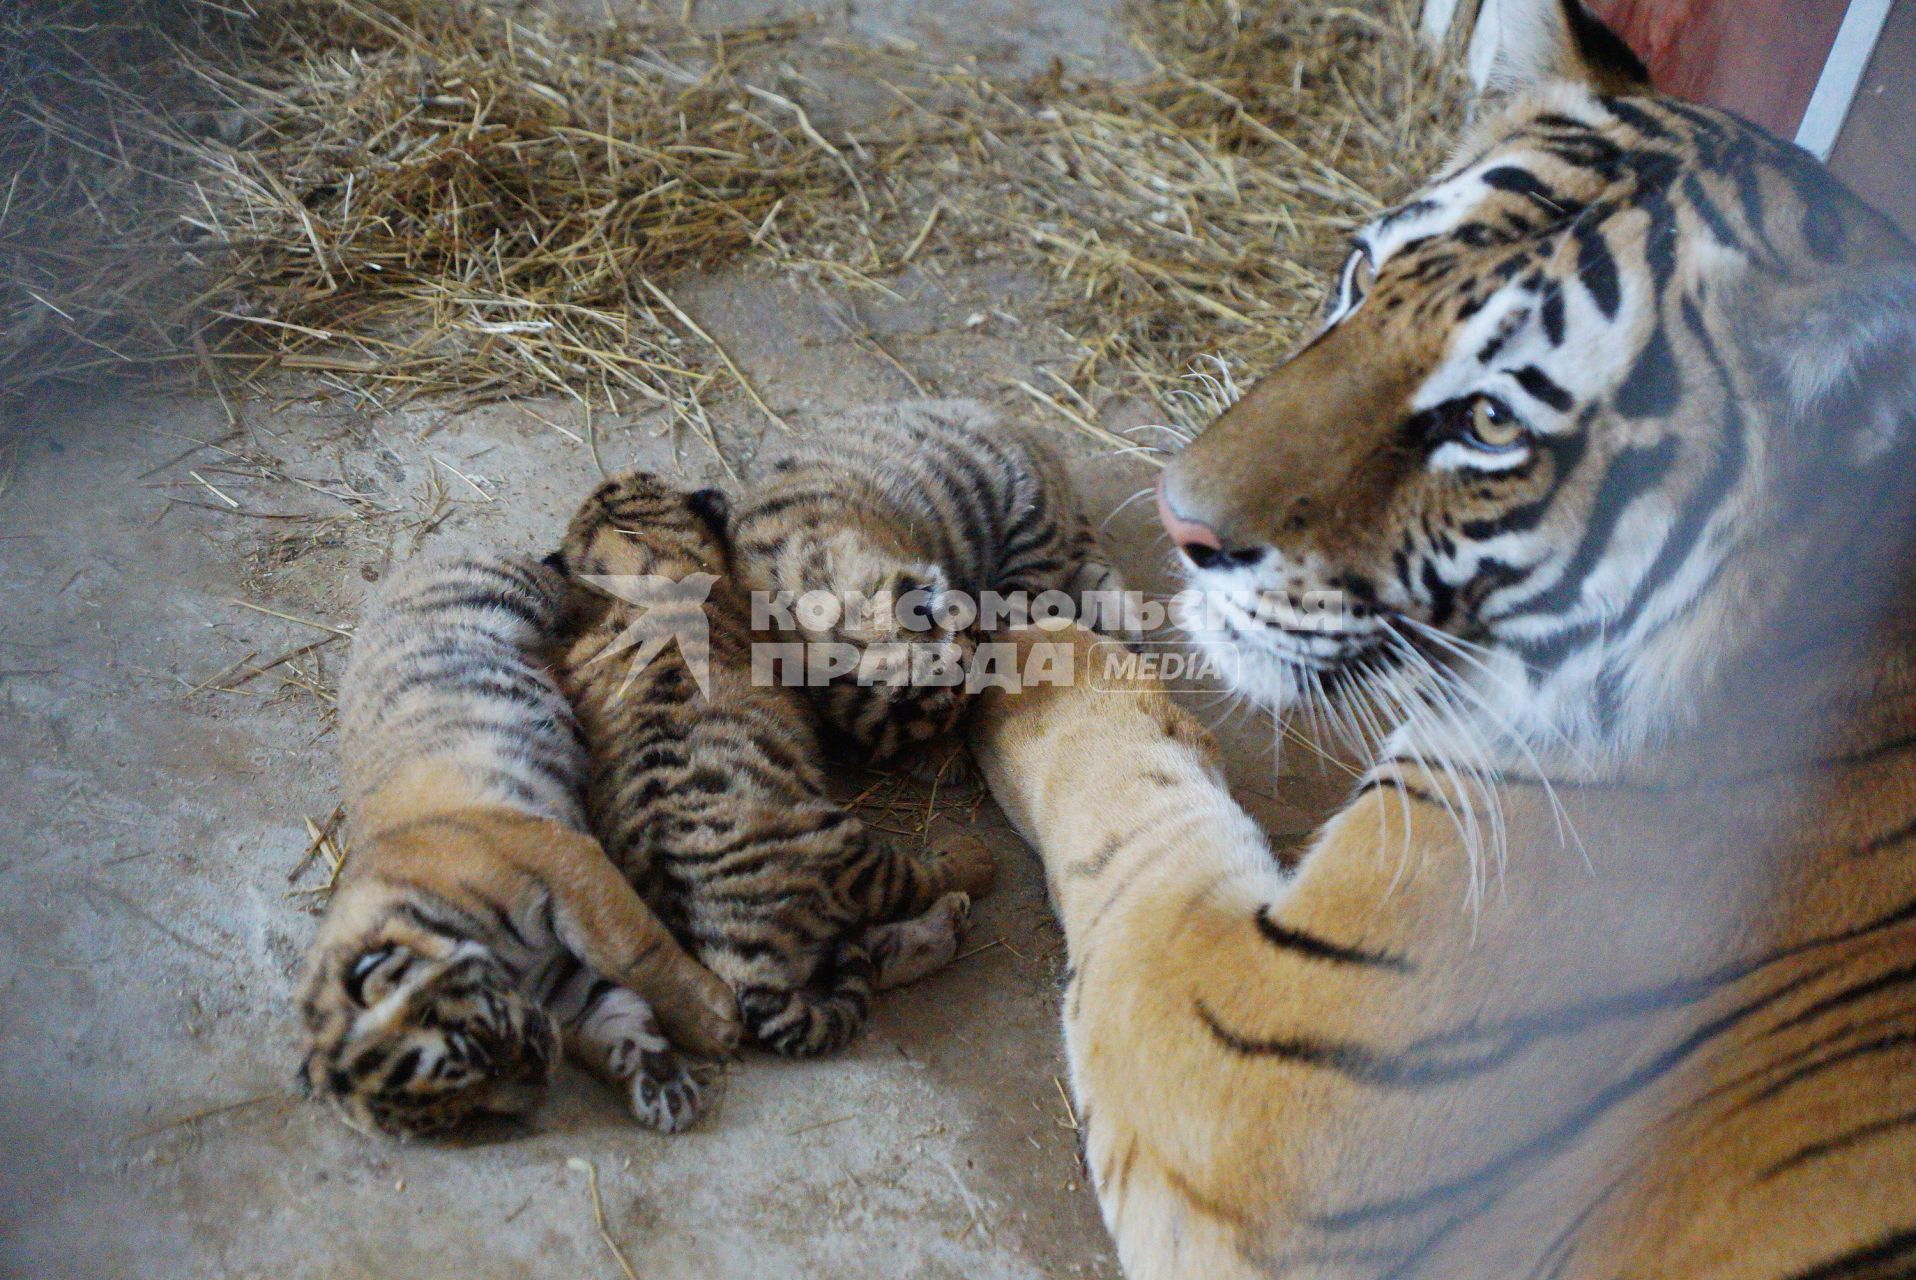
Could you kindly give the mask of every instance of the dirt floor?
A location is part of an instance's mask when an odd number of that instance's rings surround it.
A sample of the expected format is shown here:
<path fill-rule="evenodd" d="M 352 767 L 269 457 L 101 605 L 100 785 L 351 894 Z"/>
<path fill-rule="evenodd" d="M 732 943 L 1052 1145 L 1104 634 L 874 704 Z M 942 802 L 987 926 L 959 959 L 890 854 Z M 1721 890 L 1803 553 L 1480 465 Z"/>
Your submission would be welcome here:
<path fill-rule="evenodd" d="M 326 627 L 349 624 L 367 584 L 418 547 L 464 541 L 544 551 L 604 461 L 725 480 L 702 442 L 664 437 L 661 418 L 587 418 L 564 401 L 384 415 L 338 391 L 291 387 L 283 403 L 106 391 L 45 405 L 0 444 L 0 982 L 0 1274 L 23 1277 L 621 1277 L 615 1245 L 645 1279 L 1113 1276 L 1116 1271 L 1078 1160 L 1054 1010 L 1062 951 L 1035 863 L 986 802 L 976 816 L 1005 859 L 999 890 L 978 909 L 970 954 L 946 972 L 879 1001 L 867 1033 L 843 1056 L 802 1066 L 752 1055 L 732 1072 L 721 1109 L 693 1133 L 665 1138 L 637 1128 L 599 1085 L 569 1074 L 531 1125 L 478 1143 L 397 1145 L 360 1136 L 291 1094 L 295 1037 L 288 996 L 325 879 L 305 824 L 326 822 L 338 803 L 328 696 L 347 642 Z M 983 269 L 891 281 L 902 302 L 864 303 L 858 319 L 931 390 L 979 396 L 1027 417 L 1034 407 L 1005 386 L 1068 354 L 1037 313 L 1035 282 Z M 747 370 L 777 411 L 801 428 L 843 407 L 912 393 L 899 371 L 832 319 L 818 292 L 741 273 L 682 284 L 677 295 Z M 886 0 L 840 18 L 864 37 L 889 34 L 1035 68 L 1056 52 L 1119 70 L 1129 51 L 1107 5 Z M 1280 838 L 1300 833 L 1339 780 L 1307 769 L 1278 809 L 1258 724 L 1239 724 L 1234 769 L 1241 793 Z M 1063 434 L 1093 509 L 1110 512 L 1154 479 L 1149 466 Z M 1165 590 L 1166 550 L 1140 501 L 1114 519 L 1109 533 L 1135 583 Z M 714 401 L 730 456 L 747 461 L 766 420 L 742 397 Z M 1153 420 L 1147 405 L 1100 406 L 1113 429 Z"/>

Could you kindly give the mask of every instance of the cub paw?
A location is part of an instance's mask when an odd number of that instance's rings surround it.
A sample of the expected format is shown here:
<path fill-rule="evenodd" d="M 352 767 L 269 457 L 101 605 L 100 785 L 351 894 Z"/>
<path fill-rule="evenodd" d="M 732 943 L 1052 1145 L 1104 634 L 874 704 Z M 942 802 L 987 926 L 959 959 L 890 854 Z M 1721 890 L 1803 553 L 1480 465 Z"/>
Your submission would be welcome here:
<path fill-rule="evenodd" d="M 667 963 L 640 991 L 650 1002 L 672 1043 L 701 1056 L 716 1057 L 735 1052 L 743 1032 L 733 988 L 682 952 Z"/>
<path fill-rule="evenodd" d="M 926 912 L 910 920 L 872 928 L 863 936 L 876 970 L 876 987 L 889 988 L 914 982 L 951 962 L 969 923 L 971 906 L 969 896 L 961 892 L 943 894 Z"/>
<path fill-rule="evenodd" d="M 1080 565 L 1065 588 L 1067 594 L 1080 603 L 1080 620 L 1101 635 L 1135 648 L 1147 641 L 1148 637 L 1142 628 L 1131 624 L 1141 620 L 1129 615 L 1130 596 L 1125 580 L 1118 570 L 1109 564 L 1093 560 Z M 1093 597 L 1103 610 L 1094 612 L 1086 597 Z"/>
<path fill-rule="evenodd" d="M 631 1077 L 629 1090 L 630 1104 L 634 1117 L 644 1126 L 666 1133 L 681 1132 L 691 1127 L 703 1113 L 710 1099 L 712 1073 L 695 1069 L 671 1051 L 647 1051 L 638 1053 L 637 1069 Z"/>
<path fill-rule="evenodd" d="M 982 897 L 988 893 L 995 879 L 997 863 L 985 843 L 971 835 L 955 835 L 941 842 L 936 852 L 948 870 L 953 888 L 972 897 Z"/>
<path fill-rule="evenodd" d="M 982 785 L 982 774 L 971 757 L 970 751 L 961 739 L 947 737 L 930 742 L 900 753 L 895 763 L 917 782 L 939 787 L 943 791 L 971 791 Z"/>

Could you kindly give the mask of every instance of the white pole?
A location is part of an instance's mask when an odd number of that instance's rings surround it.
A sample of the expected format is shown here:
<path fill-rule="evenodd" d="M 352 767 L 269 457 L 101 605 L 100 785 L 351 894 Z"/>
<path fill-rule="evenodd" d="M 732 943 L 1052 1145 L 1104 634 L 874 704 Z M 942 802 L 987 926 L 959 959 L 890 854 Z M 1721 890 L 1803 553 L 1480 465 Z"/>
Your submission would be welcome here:
<path fill-rule="evenodd" d="M 1840 134 L 1887 19 L 1893 0 L 1851 0 L 1796 136 L 1796 143 L 1823 160 L 1828 160 Z"/>

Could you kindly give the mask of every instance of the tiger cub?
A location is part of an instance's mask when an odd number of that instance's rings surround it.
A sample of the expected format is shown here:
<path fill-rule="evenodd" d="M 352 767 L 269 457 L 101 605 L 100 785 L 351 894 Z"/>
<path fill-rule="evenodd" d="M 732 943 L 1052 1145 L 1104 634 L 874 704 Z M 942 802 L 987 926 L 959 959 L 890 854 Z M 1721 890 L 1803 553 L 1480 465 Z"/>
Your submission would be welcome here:
<path fill-rule="evenodd" d="M 984 594 L 1065 592 L 1084 617 L 1088 593 L 1122 593 L 1125 584 L 1100 547 L 1062 461 L 1046 443 L 969 400 L 929 400 L 876 406 L 852 413 L 785 447 L 741 502 L 731 529 L 740 582 L 788 602 L 817 591 L 844 605 L 823 619 L 796 608 L 790 620 L 805 643 L 842 645 L 858 656 L 857 666 L 812 689 L 824 719 L 879 763 L 947 733 L 964 710 L 974 620 Z M 859 601 L 878 601 L 880 608 L 857 608 Z"/>
<path fill-rule="evenodd" d="M 340 743 L 352 853 L 307 958 L 298 1005 L 307 1040 L 300 1081 L 357 1128 L 401 1137 L 443 1130 L 480 1113 L 523 1114 L 536 1104 L 560 1057 L 560 1037 L 583 1064 L 628 1093 L 640 1121 L 668 1131 L 685 1127 L 699 1112 L 700 1086 L 672 1045 L 708 1056 L 728 1051 L 738 1040 L 738 1014 L 730 990 L 686 955 L 583 830 L 584 755 L 576 720 L 550 676 L 531 662 L 528 650 L 548 642 L 566 594 L 563 576 L 530 560 L 457 557 L 412 562 L 382 584 L 364 614 L 340 691 Z"/>
<path fill-rule="evenodd" d="M 600 607 L 559 663 L 562 684 L 578 711 L 593 762 L 587 793 L 593 825 L 610 854 L 677 936 L 736 991 L 746 1035 L 781 1055 L 810 1056 L 837 1050 L 863 1025 L 872 991 L 913 980 L 948 962 L 968 921 L 970 896 L 987 889 L 995 868 L 976 842 L 924 859 L 891 850 L 825 792 L 809 708 L 798 689 L 754 680 L 746 603 L 728 576 L 724 496 L 713 490 L 686 494 L 645 473 L 632 473 L 603 483 L 572 520 L 559 558 Z"/>

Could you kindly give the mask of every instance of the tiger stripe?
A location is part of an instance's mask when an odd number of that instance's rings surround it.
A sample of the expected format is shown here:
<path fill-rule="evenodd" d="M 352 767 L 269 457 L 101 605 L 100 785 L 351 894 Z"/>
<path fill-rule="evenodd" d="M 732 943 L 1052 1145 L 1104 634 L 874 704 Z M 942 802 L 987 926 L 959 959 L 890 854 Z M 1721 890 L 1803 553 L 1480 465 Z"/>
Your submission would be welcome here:
<path fill-rule="evenodd" d="M 1166 465 L 1159 510 L 1219 623 L 1191 621 L 1202 644 L 1231 647 L 1232 684 L 1273 711 L 1322 717 L 1364 763 L 1363 780 L 1288 871 L 1265 860 L 1216 778 L 1187 763 L 1156 692 L 990 694 L 975 742 L 1003 807 L 1045 858 L 1071 958 L 1065 1029 L 1102 1207 L 1130 1276 L 1742 1280 L 1916 1274 L 1916 806 L 1916 537 L 1916 246 L 1803 153 L 1727 114 L 1662 97 L 1578 0 L 1506 25 L 1497 89 L 1452 163 L 1401 206 L 1358 228 L 1315 333 Z M 1185 778 L 1177 809 L 1114 817 L 1087 796 L 1159 794 L 1162 774 Z M 1331 593 L 1342 607 L 1301 628 L 1269 605 Z"/>
<path fill-rule="evenodd" d="M 918 629 L 852 617 L 780 638 L 851 645 L 863 658 L 859 669 L 811 691 L 827 724 L 876 762 L 945 736 L 965 710 L 965 690 L 937 673 L 960 679 L 975 645 L 971 629 L 946 626 L 948 598 L 959 593 L 981 608 L 984 593 L 1037 595 L 1059 589 L 1082 601 L 1087 592 L 1120 592 L 1124 584 L 1100 547 L 1061 459 L 1037 435 L 1000 419 L 977 402 L 926 400 L 876 406 L 826 422 L 815 432 L 775 446 L 734 512 L 731 543 L 744 587 L 794 600 L 820 590 L 840 600 L 923 597 L 924 625 Z M 911 663 L 927 659 L 936 661 L 921 681 Z"/>
<path fill-rule="evenodd" d="M 1532 856 L 1507 884 L 1508 908 L 1458 920 L 1467 867 L 1445 798 L 1451 781 L 1411 758 L 1381 762 L 1312 846 L 1299 873 L 1284 872 L 1213 773 L 1201 733 L 1148 681 L 1127 689 L 1039 688 L 986 694 L 972 743 L 1006 815 L 1042 855 L 1069 949 L 1064 1028 L 1091 1167 L 1128 1276 L 1286 1276 L 1333 1264 L 1339 1275 L 1781 1276 L 1897 1262 L 1897 1234 L 1916 1212 L 1899 1188 L 1916 1165 L 1908 1091 L 1883 1086 L 1916 1070 L 1916 868 L 1805 909 L 1794 884 L 1824 884 L 1887 824 L 1853 797 L 1874 796 L 1879 748 L 1851 746 L 1818 756 L 1825 804 L 1778 796 L 1767 774 L 1646 777 L 1661 805 L 1618 814 L 1613 797 L 1636 792 L 1634 780 L 1571 790 L 1567 821 L 1591 833 L 1610 823 L 1598 876 L 1541 838 L 1557 819 L 1541 787 L 1513 774 L 1503 806 Z M 1742 907 L 1765 899 L 1762 856 L 1694 856 L 1770 828 L 1787 813 L 1802 823 L 1801 872 L 1785 883 L 1779 933 L 1753 947 Z M 1592 963 L 1612 952 L 1613 922 L 1649 884 L 1693 907 L 1672 913 L 1663 945 L 1636 934 L 1642 967 Z M 1809 1222 L 1753 1198 L 1818 1172 L 1838 1178 L 1842 1208 Z M 1717 1242 L 1774 1238 L 1796 1263 L 1766 1273 L 1761 1250 L 1724 1255 Z M 1730 1163 L 1701 1186 L 1664 1161 L 1724 1152 Z M 1098 796 L 1150 794 L 1143 820 L 1116 825 Z M 1844 1101 L 1839 1125 L 1792 1100 L 1833 1088 Z M 1916 818 L 1916 777 L 1905 777 L 1897 831 Z M 1909 673 L 1887 696 L 1916 695 Z M 1883 1188 L 1861 1201 L 1847 1187 Z"/>
<path fill-rule="evenodd" d="M 693 954 L 735 990 L 745 1034 L 764 1047 L 788 1056 L 817 1056 L 843 1048 L 863 1026 L 875 991 L 923 976 L 952 957 L 968 918 L 970 895 L 987 887 L 993 868 L 981 846 L 923 859 L 892 848 L 827 795 L 808 704 L 800 689 L 753 681 L 748 607 L 731 570 L 735 528 L 717 492 L 685 493 L 648 474 L 634 472 L 608 480 L 583 504 L 569 526 L 559 560 L 581 589 L 604 597 L 596 617 L 571 638 L 559 660 L 559 680 L 578 711 L 591 762 L 585 786 L 590 822 L 617 867 Z M 698 573 L 715 578 L 701 613 L 710 638 L 698 650 L 709 668 L 701 693 L 680 643 L 647 656 L 621 639 L 642 608 L 585 579 L 589 575 L 686 579 Z"/>
<path fill-rule="evenodd" d="M 308 956 L 298 1004 L 306 1039 L 301 1081 L 357 1127 L 402 1137 L 448 1130 L 483 1112 L 522 1113 L 535 1106 L 566 1047 L 584 1065 L 628 1093 L 637 1118 L 660 1129 L 682 1129 L 699 1113 L 702 1086 L 672 1050 L 652 1003 L 661 997 L 679 1032 L 707 1051 L 727 1045 L 731 998 L 669 940 L 583 832 L 586 761 L 580 730 L 567 700 L 533 656 L 559 636 L 567 591 L 562 575 L 532 560 L 466 554 L 416 559 L 388 576 L 366 606 L 340 692 L 340 748 L 353 852 Z"/>

